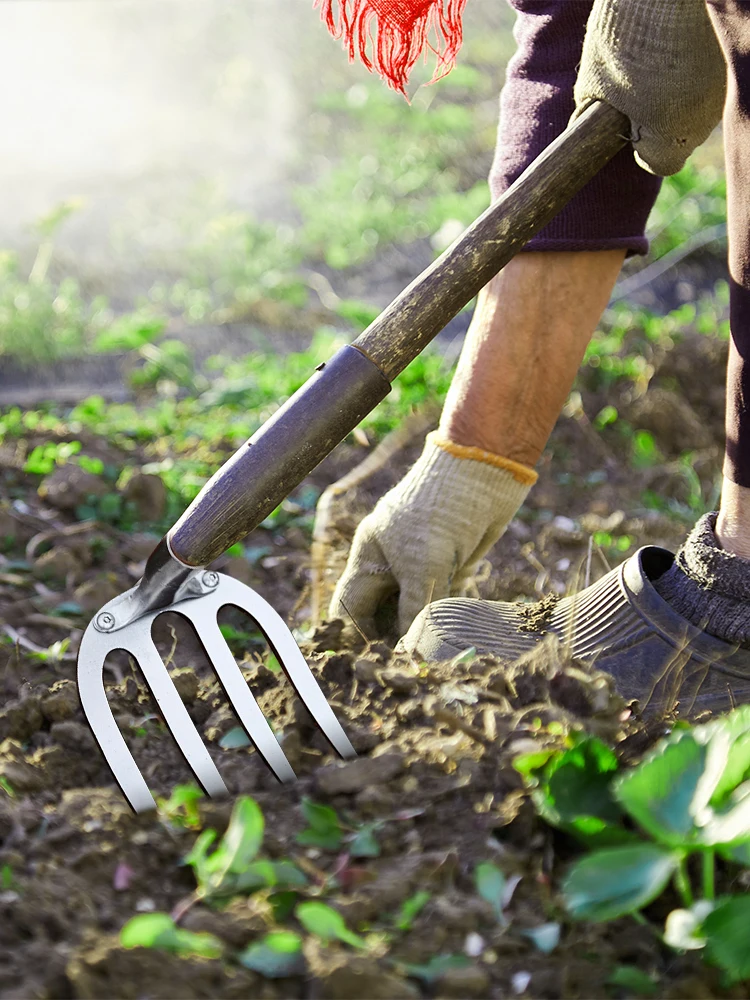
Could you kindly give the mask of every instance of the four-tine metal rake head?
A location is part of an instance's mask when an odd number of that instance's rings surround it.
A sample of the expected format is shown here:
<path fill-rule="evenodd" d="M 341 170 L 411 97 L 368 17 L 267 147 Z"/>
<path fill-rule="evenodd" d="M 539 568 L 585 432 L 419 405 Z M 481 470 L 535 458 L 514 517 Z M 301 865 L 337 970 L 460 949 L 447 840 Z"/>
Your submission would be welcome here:
<path fill-rule="evenodd" d="M 80 644 L 78 677 L 80 697 L 85 715 L 120 787 L 136 813 L 155 809 L 155 802 L 111 713 L 104 688 L 103 667 L 107 655 L 118 648 L 127 651 L 138 663 L 162 715 L 192 771 L 207 794 L 217 797 L 228 791 L 186 709 L 150 634 L 154 620 L 163 612 L 176 612 L 191 622 L 239 720 L 262 758 L 281 782 L 290 782 L 296 777 L 220 631 L 217 618 L 220 608 L 234 605 L 255 619 L 296 691 L 327 739 L 343 758 L 355 756 L 355 752 L 283 620 L 267 601 L 247 586 L 221 573 L 187 568 L 170 555 L 163 541 L 151 557 L 149 570 L 136 587 L 106 604 L 90 623 Z M 153 610 L 147 608 L 157 595 L 169 601 Z"/>

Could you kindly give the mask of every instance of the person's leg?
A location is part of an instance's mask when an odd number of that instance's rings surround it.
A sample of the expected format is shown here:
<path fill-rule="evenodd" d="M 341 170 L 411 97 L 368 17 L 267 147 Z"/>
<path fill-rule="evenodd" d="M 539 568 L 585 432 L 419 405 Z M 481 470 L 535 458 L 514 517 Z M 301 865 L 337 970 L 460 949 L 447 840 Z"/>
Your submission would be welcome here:
<path fill-rule="evenodd" d="M 531 467 L 538 461 L 569 392 L 585 350 L 606 305 L 626 252 L 617 249 L 594 252 L 553 252 L 520 254 L 481 293 L 441 418 L 440 429 L 443 436 L 457 444 L 476 447 Z"/>
<path fill-rule="evenodd" d="M 589 340 L 606 305 L 626 253 L 646 253 L 645 223 L 662 181 L 638 167 L 631 150 L 620 152 L 524 249 L 481 293 L 441 419 L 440 434 L 456 444 L 475 447 L 531 467 L 537 462 L 564 403 Z M 497 145 L 489 180 L 493 198 L 498 198 L 564 129 L 574 110 L 573 89 L 592 0 L 509 0 L 517 15 L 514 33 L 518 48 L 510 63 L 501 96 Z"/>

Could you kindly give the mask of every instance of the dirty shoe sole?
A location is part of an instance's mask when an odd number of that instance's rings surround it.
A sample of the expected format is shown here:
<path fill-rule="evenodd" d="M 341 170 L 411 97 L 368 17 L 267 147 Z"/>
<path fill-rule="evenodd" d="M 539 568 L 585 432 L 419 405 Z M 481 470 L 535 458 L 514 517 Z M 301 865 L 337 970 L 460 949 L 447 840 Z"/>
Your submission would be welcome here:
<path fill-rule="evenodd" d="M 648 714 L 669 710 L 678 704 L 680 715 L 694 715 L 705 710 L 721 712 L 750 700 L 750 651 L 716 639 L 692 625 L 659 596 L 651 581 L 662 575 L 675 560 L 671 551 L 647 545 L 586 590 L 548 606 L 457 598 L 442 599 L 426 607 L 396 647 L 429 662 L 452 658 L 468 647 L 512 661 L 530 651 L 545 635 L 556 634 L 572 655 L 612 675 L 622 696 L 637 700 Z"/>

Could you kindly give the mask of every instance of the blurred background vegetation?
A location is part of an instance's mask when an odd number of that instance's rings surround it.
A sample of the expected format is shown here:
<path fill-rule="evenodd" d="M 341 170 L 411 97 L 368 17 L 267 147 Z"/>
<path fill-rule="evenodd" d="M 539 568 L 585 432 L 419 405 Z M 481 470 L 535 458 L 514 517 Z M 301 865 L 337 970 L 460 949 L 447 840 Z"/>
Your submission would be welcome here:
<path fill-rule="evenodd" d="M 498 95 L 513 46 L 511 10 L 501 3 L 478 0 L 468 8 L 465 44 L 456 70 L 437 85 L 415 88 L 410 105 L 344 56 L 308 5 L 297 0 L 141 4 L 131 0 L 82 6 L 64 2 L 0 10 L 2 73 L 29 86 L 4 127 L 6 210 L 0 225 L 0 439 L 24 450 L 24 470 L 41 475 L 59 463 L 87 461 L 81 432 L 148 458 L 147 469 L 163 478 L 171 498 L 168 517 L 188 503 L 223 456 L 251 434 L 338 344 L 352 338 L 489 204 L 486 179 L 494 146 Z M 648 383 L 649 358 L 660 345 L 695 331 L 726 338 L 725 195 L 719 136 L 714 136 L 679 175 L 666 181 L 651 220 L 652 248 L 649 258 L 631 261 L 587 355 L 581 382 L 590 390 Z M 443 398 L 471 309 L 401 376 L 391 396 L 362 426 L 373 441 L 422 403 Z M 599 430 L 618 423 L 617 409 L 609 405 L 593 416 Z M 653 441 L 634 436 L 634 459 L 648 463 Z M 65 361 L 77 372 L 75 399 L 65 388 Z M 91 457 L 87 470 L 104 474 Z M 39 433 L 51 442 L 39 452 Z M 33 389 L 43 372 L 46 389 Z"/>

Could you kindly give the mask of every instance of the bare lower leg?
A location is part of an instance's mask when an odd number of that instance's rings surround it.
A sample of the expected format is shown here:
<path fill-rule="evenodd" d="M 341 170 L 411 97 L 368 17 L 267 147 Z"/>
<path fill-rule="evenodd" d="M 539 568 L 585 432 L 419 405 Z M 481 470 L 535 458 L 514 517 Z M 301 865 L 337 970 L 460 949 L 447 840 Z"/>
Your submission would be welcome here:
<path fill-rule="evenodd" d="M 740 486 L 725 477 L 723 481 L 723 485 L 720 509 L 716 524 L 715 534 L 722 548 L 744 559 L 750 559 L 750 488 Z"/>
<path fill-rule="evenodd" d="M 624 258 L 624 251 L 520 253 L 481 293 L 439 424 L 444 435 L 457 444 L 475 446 L 532 467 L 538 461 L 569 392 L 588 343 L 606 305 Z"/>

